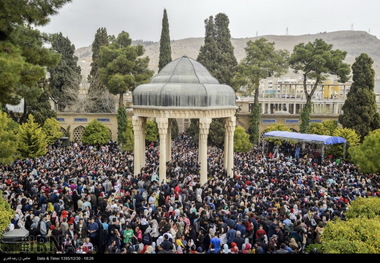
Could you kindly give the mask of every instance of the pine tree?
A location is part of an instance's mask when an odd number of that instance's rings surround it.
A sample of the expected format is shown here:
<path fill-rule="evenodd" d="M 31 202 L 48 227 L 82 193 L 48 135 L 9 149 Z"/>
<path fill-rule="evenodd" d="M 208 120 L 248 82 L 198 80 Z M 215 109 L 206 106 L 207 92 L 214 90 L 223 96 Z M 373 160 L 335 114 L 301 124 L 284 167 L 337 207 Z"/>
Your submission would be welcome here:
<path fill-rule="evenodd" d="M 42 156 L 47 153 L 47 148 L 48 144 L 46 138 L 46 136 L 43 130 L 39 125 L 39 124 L 35 122 L 33 115 L 29 114 L 27 122 L 20 125 L 19 130 L 17 134 L 18 140 L 18 150 L 22 158 L 36 158 Z"/>
<path fill-rule="evenodd" d="M 61 32 L 53 36 L 52 48 L 56 53 L 61 54 L 61 58 L 57 66 L 47 68 L 50 74 L 50 85 L 51 97 L 58 105 L 58 110 L 63 111 L 66 107 L 74 104 L 78 97 L 79 86 L 81 79 L 81 68 L 77 65 L 78 57 L 74 55 L 75 47 L 68 38 L 63 36 Z"/>
<path fill-rule="evenodd" d="M 232 82 L 236 89 L 243 87 L 247 90 L 248 95 L 254 94 L 254 102 L 251 108 L 250 124 L 249 131 L 251 143 L 257 144 L 259 139 L 259 128 L 261 112 L 261 108 L 259 104 L 259 85 L 261 80 L 273 76 L 279 76 L 287 72 L 288 68 L 287 59 L 288 61 L 288 52 L 284 50 L 276 50 L 273 42 L 268 42 L 266 38 L 261 38 L 255 41 L 248 41 L 245 50 L 246 56 L 239 64 Z"/>
<path fill-rule="evenodd" d="M 124 107 L 124 94 L 128 91 L 132 91 L 135 87 L 148 81 L 153 74 L 153 71 L 148 69 L 149 57 L 142 57 L 145 51 L 142 45 L 133 46 L 131 45 L 132 41 L 129 37 L 129 33 L 122 31 L 117 37 L 113 43 L 108 46 L 101 46 L 99 56 L 99 74 L 102 82 L 112 94 L 119 95 L 119 107 Z"/>
<path fill-rule="evenodd" d="M 316 39 L 314 42 L 305 44 L 301 43 L 295 46 L 289 60 L 290 67 L 294 70 L 295 74 L 302 70 L 303 78 L 303 86 L 306 99 L 306 104 L 300 116 L 301 121 L 300 130 L 302 133 L 306 132 L 309 124 L 312 105 L 312 98 L 318 86 L 330 75 L 335 75 L 339 78 L 339 82 L 347 82 L 350 71 L 349 65 L 343 62 L 346 56 L 347 52 L 338 49 L 334 50 L 332 45 L 327 43 L 321 39 Z M 312 86 L 309 90 L 307 82 L 311 79 L 316 80 Z"/>
<path fill-rule="evenodd" d="M 44 66 L 52 66 L 58 62 L 59 56 L 48 49 L 44 44 L 49 42 L 46 34 L 42 34 L 37 30 L 33 29 L 32 26 L 41 26 L 46 25 L 49 21 L 49 16 L 57 13 L 59 8 L 71 0 L 30 1 L 26 5 L 26 1 L 1 0 L 0 7 L 0 77 L 0 103 L 5 103 L 18 104 L 21 98 L 24 97 L 23 91 L 37 85 L 40 79 L 46 77 Z"/>
<path fill-rule="evenodd" d="M 380 128 L 380 116 L 377 110 L 377 106 L 374 91 L 374 82 L 375 72 L 372 66 L 374 62 L 373 59 L 363 52 L 359 57 L 356 58 L 355 62 L 352 66 L 353 76 L 353 82 L 344 104 L 342 107 L 343 114 L 339 115 L 339 121 L 344 127 L 353 129 L 361 136 L 361 140 L 373 130 Z"/>
<path fill-rule="evenodd" d="M 166 65 L 170 62 L 172 61 L 171 52 L 170 38 L 169 31 L 169 25 L 167 13 L 166 9 L 164 9 L 164 12 L 162 22 L 162 26 L 160 42 L 160 46 L 159 63 L 159 71 Z"/>

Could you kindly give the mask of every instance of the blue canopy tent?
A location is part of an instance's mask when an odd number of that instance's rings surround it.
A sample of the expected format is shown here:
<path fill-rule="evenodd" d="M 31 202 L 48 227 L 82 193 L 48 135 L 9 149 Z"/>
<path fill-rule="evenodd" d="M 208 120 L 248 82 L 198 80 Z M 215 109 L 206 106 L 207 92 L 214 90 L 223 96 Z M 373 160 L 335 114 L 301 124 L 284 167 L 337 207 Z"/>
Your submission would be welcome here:
<path fill-rule="evenodd" d="M 269 137 L 281 139 L 286 140 L 295 140 L 301 142 L 311 143 L 316 144 L 321 144 L 322 146 L 322 160 L 324 156 L 324 146 L 327 145 L 338 144 L 343 143 L 344 145 L 343 155 L 345 159 L 346 143 L 346 139 L 336 136 L 319 135 L 313 134 L 307 134 L 294 132 L 282 131 L 271 131 L 266 133 L 265 134 L 264 132 L 263 137 Z"/>

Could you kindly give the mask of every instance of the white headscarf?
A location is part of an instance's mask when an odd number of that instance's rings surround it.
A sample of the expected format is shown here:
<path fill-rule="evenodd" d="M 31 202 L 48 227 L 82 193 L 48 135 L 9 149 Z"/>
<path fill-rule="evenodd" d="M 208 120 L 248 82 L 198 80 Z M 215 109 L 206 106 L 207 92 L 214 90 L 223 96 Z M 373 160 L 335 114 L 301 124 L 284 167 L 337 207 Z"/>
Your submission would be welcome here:
<path fill-rule="evenodd" d="M 227 254 L 231 252 L 230 248 L 229 250 L 228 244 L 224 244 L 223 247 L 222 253 Z"/>

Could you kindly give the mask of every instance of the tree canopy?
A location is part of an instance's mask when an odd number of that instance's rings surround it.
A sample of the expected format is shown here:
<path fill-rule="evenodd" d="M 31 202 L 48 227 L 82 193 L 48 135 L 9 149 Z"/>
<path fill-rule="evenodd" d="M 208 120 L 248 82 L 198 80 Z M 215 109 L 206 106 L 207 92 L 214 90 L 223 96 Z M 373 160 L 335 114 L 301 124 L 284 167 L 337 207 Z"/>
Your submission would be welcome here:
<path fill-rule="evenodd" d="M 27 101 L 29 89 L 36 88 L 39 81 L 45 77 L 45 71 L 44 67 L 55 65 L 59 59 L 59 54 L 56 54 L 44 45 L 50 41 L 46 34 L 42 34 L 37 30 L 32 28 L 32 26 L 41 26 L 49 23 L 49 16 L 57 13 L 59 8 L 72 0 L 51 0 L 47 1 L 33 0 L 2 0 L 0 6 L 0 80 L 0 104 L 18 104 L 23 96 Z"/>
<path fill-rule="evenodd" d="M 234 151 L 237 152 L 247 152 L 252 149 L 253 145 L 250 141 L 249 138 L 249 134 L 247 133 L 246 132 L 244 128 L 240 126 L 236 126 L 234 134 Z"/>
<path fill-rule="evenodd" d="M 115 111 L 115 97 L 111 94 L 107 88 L 100 79 L 99 70 L 99 65 L 100 46 L 108 46 L 110 41 L 105 26 L 97 29 L 94 40 L 92 44 L 92 56 L 91 69 L 90 73 L 88 77 L 89 84 L 88 97 L 85 108 L 87 112 L 96 113 L 100 112 L 103 113 L 110 113 Z"/>
<path fill-rule="evenodd" d="M 353 129 L 361 136 L 361 140 L 373 130 L 380 128 L 380 115 L 377 111 L 377 105 L 374 90 L 374 82 L 375 72 L 372 66 L 374 62 L 373 59 L 363 52 L 359 57 L 358 56 L 352 66 L 353 76 L 353 82 L 347 95 L 345 102 L 342 107 L 343 114 L 339 115 L 339 122 L 345 127 Z"/>
<path fill-rule="evenodd" d="M 251 109 L 250 124 L 249 133 L 251 142 L 257 144 L 259 139 L 259 127 L 261 111 L 259 104 L 259 88 L 260 80 L 273 76 L 279 76 L 287 72 L 288 68 L 287 60 L 288 62 L 289 53 L 285 50 L 276 50 L 273 42 L 268 42 L 266 38 L 261 38 L 255 41 L 248 41 L 245 48 L 246 56 L 239 64 L 232 82 L 236 89 L 243 88 L 247 89 L 249 96 L 253 91 L 254 95 L 254 103 Z"/>
<path fill-rule="evenodd" d="M 17 140 L 16 131 L 17 133 L 17 128 L 12 128 L 13 123 L 12 125 L 13 120 L 12 119 L 8 117 L 6 113 L 2 111 L 0 111 L 0 163 L 3 164 L 7 164 L 15 160 L 16 159 L 17 149 L 17 143 L 14 142 Z"/>
<path fill-rule="evenodd" d="M 289 60 L 290 67 L 294 70 L 295 73 L 301 72 L 303 76 L 303 87 L 306 100 L 306 104 L 300 116 L 301 122 L 300 132 L 306 132 L 310 119 L 312 98 L 318 86 L 331 75 L 337 76 L 339 82 L 345 82 L 349 79 L 350 70 L 349 65 L 343 62 L 346 56 L 347 52 L 338 49 L 334 50 L 332 45 L 327 43 L 321 39 L 317 39 L 313 42 L 309 42 L 308 44 L 301 43 L 295 46 Z M 314 80 L 314 84 L 308 86 L 308 80 Z"/>
<path fill-rule="evenodd" d="M 103 124 L 95 119 L 89 123 L 84 129 L 82 138 L 82 142 L 89 145 L 102 145 L 108 143 L 111 138 L 111 134 L 109 129 Z"/>
<path fill-rule="evenodd" d="M 162 21 L 162 25 L 160 43 L 159 63 L 158 68 L 159 66 L 159 71 L 166 65 L 170 62 L 172 61 L 171 52 L 170 38 L 168 17 L 166 9 L 164 9 L 163 17 Z"/>
<path fill-rule="evenodd" d="M 376 173 L 380 172 L 380 163 L 378 159 L 380 152 L 380 132 L 373 132 L 366 136 L 361 144 L 354 147 L 350 147 L 349 152 L 350 153 L 352 162 L 356 164 L 361 172 L 366 173 Z"/>
<path fill-rule="evenodd" d="M 17 135 L 18 146 L 18 150 L 22 158 L 36 158 L 42 156 L 47 153 L 47 148 L 48 144 L 46 138 L 46 136 L 43 130 L 38 123 L 36 123 L 34 118 L 32 114 L 29 114 L 27 121 L 20 126 Z"/>
<path fill-rule="evenodd" d="M 233 52 L 234 48 L 231 41 L 231 36 L 229 28 L 229 19 L 227 15 L 223 13 L 218 13 L 214 19 L 212 16 L 205 20 L 205 31 L 204 45 L 200 49 L 197 59 L 197 61 L 206 67 L 213 77 L 219 80 L 220 83 L 230 85 L 237 65 L 237 61 Z"/>
<path fill-rule="evenodd" d="M 321 239 L 322 243 L 322 252 L 328 254 L 380 254 L 380 226 L 379 222 L 380 216 L 380 199 L 377 197 L 364 198 L 360 197 L 359 198 L 351 202 L 346 214 L 346 222 L 340 219 L 329 221 L 324 228 Z"/>
<path fill-rule="evenodd" d="M 129 37 L 129 33 L 122 31 L 117 37 L 109 46 L 101 46 L 99 56 L 99 68 L 100 78 L 102 82 L 109 90 L 112 94 L 119 95 L 119 108 L 124 106 L 123 95 L 128 91 L 132 91 L 137 86 L 148 81 L 154 73 L 148 69 L 149 57 L 141 57 L 144 53 L 144 49 L 142 45 L 132 46 L 131 43 L 132 41 Z"/>
<path fill-rule="evenodd" d="M 48 145 L 50 145 L 54 143 L 60 138 L 64 135 L 63 134 L 61 131 L 59 122 L 54 118 L 49 118 L 47 119 L 46 119 L 42 127 L 43 130 L 46 136 L 46 138 Z"/>

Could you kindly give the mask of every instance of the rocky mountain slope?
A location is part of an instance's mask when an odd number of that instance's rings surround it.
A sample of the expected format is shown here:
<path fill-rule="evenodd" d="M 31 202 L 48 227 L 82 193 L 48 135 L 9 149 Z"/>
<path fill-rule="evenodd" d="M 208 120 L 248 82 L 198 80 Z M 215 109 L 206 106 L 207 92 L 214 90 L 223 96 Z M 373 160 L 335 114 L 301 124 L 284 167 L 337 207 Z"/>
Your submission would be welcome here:
<path fill-rule="evenodd" d="M 380 79 L 380 40 L 376 37 L 364 31 L 337 31 L 335 32 L 314 34 L 300 35 L 296 36 L 292 35 L 269 35 L 263 36 L 231 39 L 234 47 L 234 53 L 237 60 L 240 61 L 245 57 L 245 51 L 246 43 L 250 40 L 254 41 L 259 38 L 263 37 L 274 43 L 277 49 L 286 49 L 291 53 L 295 45 L 302 43 L 312 42 L 319 37 L 328 43 L 333 45 L 333 48 L 347 51 L 346 62 L 350 64 L 354 62 L 356 57 L 363 53 L 367 53 L 375 61 L 373 67 L 376 72 L 375 79 Z M 171 41 L 172 55 L 173 60 L 184 55 L 196 59 L 198 55 L 200 47 L 204 44 L 204 38 L 188 38 L 184 39 Z M 82 69 L 83 80 L 82 85 L 83 90 L 87 88 L 87 76 L 90 71 L 91 58 L 92 54 L 90 46 L 77 49 L 75 54 L 79 58 L 78 62 Z M 146 51 L 144 56 L 149 56 L 150 60 L 149 67 L 157 73 L 159 57 L 159 42 L 155 42 L 133 41 L 134 44 L 138 43 L 144 45 Z M 287 75 L 294 75 L 291 71 Z"/>

